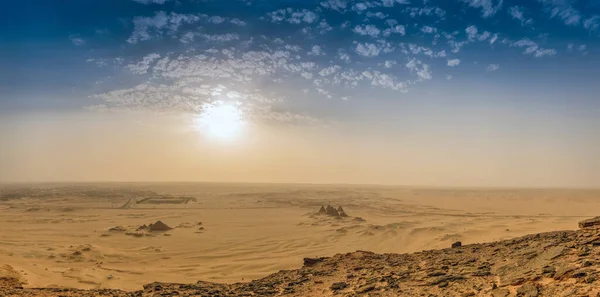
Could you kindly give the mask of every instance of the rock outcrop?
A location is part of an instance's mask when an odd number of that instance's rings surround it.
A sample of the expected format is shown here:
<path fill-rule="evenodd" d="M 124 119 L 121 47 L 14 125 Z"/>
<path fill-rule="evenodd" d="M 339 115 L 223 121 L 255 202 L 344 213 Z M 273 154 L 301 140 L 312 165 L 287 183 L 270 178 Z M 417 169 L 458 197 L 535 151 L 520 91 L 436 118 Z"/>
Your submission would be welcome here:
<path fill-rule="evenodd" d="M 600 228 L 600 216 L 590 219 L 584 220 L 579 222 L 579 228 Z"/>

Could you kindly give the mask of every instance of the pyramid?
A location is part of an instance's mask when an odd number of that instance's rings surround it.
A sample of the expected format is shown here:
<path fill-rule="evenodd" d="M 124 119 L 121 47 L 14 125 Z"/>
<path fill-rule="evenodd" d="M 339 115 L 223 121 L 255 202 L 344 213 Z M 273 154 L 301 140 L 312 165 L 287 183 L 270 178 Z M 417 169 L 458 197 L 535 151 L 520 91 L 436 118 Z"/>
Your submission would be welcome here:
<path fill-rule="evenodd" d="M 150 224 L 147 229 L 152 232 L 155 231 L 167 231 L 172 229 L 161 221 L 160 220 L 152 224 Z"/>
<path fill-rule="evenodd" d="M 321 206 L 320 210 L 319 210 L 318 214 L 326 214 L 327 212 L 324 206 Z"/>
<path fill-rule="evenodd" d="M 326 209 L 327 216 L 328 215 L 336 217 L 339 217 L 339 213 L 338 212 L 335 208 L 330 205 L 328 205 Z"/>
<path fill-rule="evenodd" d="M 339 216 L 344 217 L 348 217 L 348 216 L 344 211 L 342 207 L 343 206 L 339 206 L 337 210 L 337 211 L 339 215 Z"/>

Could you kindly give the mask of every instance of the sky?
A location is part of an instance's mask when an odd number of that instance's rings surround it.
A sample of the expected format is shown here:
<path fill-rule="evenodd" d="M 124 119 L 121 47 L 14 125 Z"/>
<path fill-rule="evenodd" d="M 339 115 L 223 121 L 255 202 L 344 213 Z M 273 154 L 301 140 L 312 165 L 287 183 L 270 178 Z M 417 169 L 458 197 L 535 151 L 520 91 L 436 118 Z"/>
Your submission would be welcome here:
<path fill-rule="evenodd" d="M 600 187 L 600 83 L 600 1 L 568 0 L 218 0 L 116 0 L 64 1 L 59 5 L 51 1 L 31 0 L 6 3 L 0 17 L 0 182 L 69 181 L 176 181 L 342 183 L 450 186 L 563 187 Z"/>

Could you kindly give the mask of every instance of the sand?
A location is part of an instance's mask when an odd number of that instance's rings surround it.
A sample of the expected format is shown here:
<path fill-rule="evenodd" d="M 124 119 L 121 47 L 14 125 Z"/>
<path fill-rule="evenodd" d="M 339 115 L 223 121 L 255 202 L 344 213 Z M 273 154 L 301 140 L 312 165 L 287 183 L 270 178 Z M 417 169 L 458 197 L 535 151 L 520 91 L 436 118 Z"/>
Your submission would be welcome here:
<path fill-rule="evenodd" d="M 0 202 L 0 276 L 18 277 L 29 287 L 117 288 L 136 291 L 152 281 L 190 283 L 200 280 L 216 282 L 234 282 L 260 278 L 283 269 L 300 268 L 304 257 L 319 257 L 361 250 L 383 253 L 403 253 L 448 247 L 457 240 L 465 244 L 501 240 L 538 232 L 577 229 L 577 221 L 598 215 L 600 211 L 600 190 L 549 190 L 421 188 L 360 186 L 269 185 L 219 184 L 103 184 L 75 186 L 99 189 L 113 189 L 110 195 L 82 195 L 60 185 L 43 185 L 57 190 L 53 196 L 16 198 Z M 121 189 L 137 189 L 166 195 L 195 197 L 184 203 L 165 203 L 165 198 L 156 199 L 159 203 L 136 203 L 145 193 L 121 195 Z M 321 205 L 342 206 L 349 217 L 341 219 L 317 215 Z M 158 219 L 174 229 L 161 232 L 136 231 L 140 226 L 155 223 Z M 128 232 L 140 232 L 141 236 L 129 236 Z M 123 230 L 108 231 L 119 225 Z"/>

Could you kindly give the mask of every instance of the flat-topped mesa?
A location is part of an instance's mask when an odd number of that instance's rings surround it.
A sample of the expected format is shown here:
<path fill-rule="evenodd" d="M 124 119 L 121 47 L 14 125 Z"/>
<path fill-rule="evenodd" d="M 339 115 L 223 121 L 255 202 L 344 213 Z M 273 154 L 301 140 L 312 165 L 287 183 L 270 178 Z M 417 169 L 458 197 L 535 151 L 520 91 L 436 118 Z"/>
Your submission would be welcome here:
<path fill-rule="evenodd" d="M 579 222 L 579 228 L 583 229 L 586 228 L 600 228 L 600 216 L 594 218 L 585 220 Z"/>

